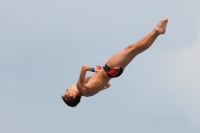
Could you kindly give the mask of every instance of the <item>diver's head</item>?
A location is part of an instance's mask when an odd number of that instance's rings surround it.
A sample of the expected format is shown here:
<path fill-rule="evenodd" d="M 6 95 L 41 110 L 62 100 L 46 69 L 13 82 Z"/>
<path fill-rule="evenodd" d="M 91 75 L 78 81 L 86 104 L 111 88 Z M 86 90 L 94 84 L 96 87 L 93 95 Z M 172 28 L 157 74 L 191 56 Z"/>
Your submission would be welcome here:
<path fill-rule="evenodd" d="M 81 99 L 81 95 L 80 95 L 78 90 L 76 86 L 75 85 L 71 85 L 67 90 L 66 88 L 66 92 L 62 97 L 63 100 L 68 106 L 73 107 L 77 106 Z"/>

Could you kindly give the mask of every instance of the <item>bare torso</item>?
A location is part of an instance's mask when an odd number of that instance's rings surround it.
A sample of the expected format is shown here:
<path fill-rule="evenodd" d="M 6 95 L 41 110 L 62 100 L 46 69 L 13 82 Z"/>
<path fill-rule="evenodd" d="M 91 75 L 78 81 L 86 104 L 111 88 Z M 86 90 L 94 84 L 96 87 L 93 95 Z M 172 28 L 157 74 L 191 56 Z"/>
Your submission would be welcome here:
<path fill-rule="evenodd" d="M 86 97 L 95 95 L 96 94 L 100 91 L 104 89 L 104 88 L 111 78 L 107 76 L 107 75 L 103 69 L 100 70 L 96 73 L 92 75 L 92 76 L 85 79 L 85 84 L 83 85 L 79 83 L 79 82 L 78 80 L 77 87 L 78 89 L 82 95 L 82 96 L 86 96 Z"/>

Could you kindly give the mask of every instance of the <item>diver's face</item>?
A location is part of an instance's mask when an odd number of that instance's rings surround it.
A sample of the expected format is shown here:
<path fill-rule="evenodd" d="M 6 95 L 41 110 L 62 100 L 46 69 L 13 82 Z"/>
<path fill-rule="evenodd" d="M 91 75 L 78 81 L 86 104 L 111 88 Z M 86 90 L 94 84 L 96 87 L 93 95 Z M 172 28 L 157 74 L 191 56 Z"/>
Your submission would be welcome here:
<path fill-rule="evenodd" d="M 77 89 L 75 85 L 71 85 L 67 90 L 66 88 L 66 93 L 64 94 L 64 98 L 66 96 L 71 98 L 75 98 L 77 94 L 76 93 Z"/>

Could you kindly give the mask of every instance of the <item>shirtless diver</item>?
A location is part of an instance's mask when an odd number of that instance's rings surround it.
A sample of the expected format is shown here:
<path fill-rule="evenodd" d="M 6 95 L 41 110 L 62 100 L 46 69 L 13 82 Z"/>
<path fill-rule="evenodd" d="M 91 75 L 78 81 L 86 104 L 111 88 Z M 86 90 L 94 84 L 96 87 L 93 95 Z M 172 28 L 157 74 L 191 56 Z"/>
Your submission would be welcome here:
<path fill-rule="evenodd" d="M 65 93 L 62 97 L 63 100 L 68 106 L 73 107 L 77 106 L 77 105 L 80 101 L 82 96 L 92 96 L 105 89 L 110 87 L 110 85 L 109 81 L 113 78 L 119 77 L 122 74 L 126 67 L 133 59 L 136 56 L 150 47 L 159 35 L 164 34 L 166 31 L 166 27 L 168 22 L 168 18 L 164 18 L 155 26 L 156 27 L 145 36 L 135 43 L 131 44 L 121 51 L 120 51 L 115 54 L 110 58 L 108 60 L 104 66 L 100 66 L 92 67 L 87 65 L 83 65 L 80 74 L 80 76 L 76 85 L 71 85 L 68 89 L 67 88 Z M 91 76 L 86 78 L 85 78 L 87 70 L 88 71 L 96 72 Z"/>

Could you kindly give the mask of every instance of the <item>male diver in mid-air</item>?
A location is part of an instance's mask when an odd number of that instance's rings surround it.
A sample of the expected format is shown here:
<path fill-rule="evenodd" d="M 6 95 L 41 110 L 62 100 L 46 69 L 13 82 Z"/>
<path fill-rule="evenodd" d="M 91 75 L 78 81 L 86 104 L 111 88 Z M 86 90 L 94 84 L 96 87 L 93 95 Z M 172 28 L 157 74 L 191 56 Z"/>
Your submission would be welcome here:
<path fill-rule="evenodd" d="M 166 27 L 168 22 L 168 18 L 163 18 L 153 29 L 153 30 L 141 39 L 135 43 L 128 46 L 124 49 L 122 51 L 118 52 L 111 57 L 106 63 L 103 67 L 99 66 L 93 67 L 87 65 L 83 65 L 80 73 L 80 77 L 79 78 L 76 86 L 72 85 L 67 89 L 65 93 L 62 97 L 63 101 L 69 106 L 74 107 L 79 103 L 82 96 L 92 96 L 105 89 L 110 87 L 110 85 L 109 81 L 113 78 L 119 77 L 123 72 L 125 68 L 133 59 L 136 56 L 150 47 L 158 36 L 165 33 L 166 31 Z M 88 71 L 97 72 L 92 75 L 92 76 L 85 78 L 87 70 Z"/>

